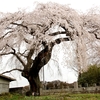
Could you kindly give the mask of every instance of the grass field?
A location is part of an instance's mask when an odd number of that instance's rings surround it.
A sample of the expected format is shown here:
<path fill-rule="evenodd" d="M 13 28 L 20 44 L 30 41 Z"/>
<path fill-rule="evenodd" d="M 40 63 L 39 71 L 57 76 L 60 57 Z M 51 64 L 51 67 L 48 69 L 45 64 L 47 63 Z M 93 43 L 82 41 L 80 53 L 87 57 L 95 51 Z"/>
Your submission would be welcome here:
<path fill-rule="evenodd" d="M 0 100 L 100 100 L 100 94 L 63 94 L 55 95 L 41 96 L 37 97 L 39 96 L 33 97 L 35 96 L 29 96 L 31 97 L 21 95 L 19 94 L 4 94 L 0 95 Z"/>

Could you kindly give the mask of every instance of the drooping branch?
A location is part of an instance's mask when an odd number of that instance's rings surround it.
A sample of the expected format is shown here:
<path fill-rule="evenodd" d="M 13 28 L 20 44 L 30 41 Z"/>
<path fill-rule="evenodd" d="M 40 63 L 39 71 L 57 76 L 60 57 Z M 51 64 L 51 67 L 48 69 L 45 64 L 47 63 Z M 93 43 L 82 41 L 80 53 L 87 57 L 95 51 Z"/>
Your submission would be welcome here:
<path fill-rule="evenodd" d="M 27 66 L 25 64 L 19 55 L 17 54 L 15 49 L 10 46 L 11 45 L 5 44 L 13 50 L 12 54 L 16 56 L 16 58 L 20 61 L 24 68 L 25 67 Z M 11 53 L 11 52 L 10 51 L 10 53 Z"/>
<path fill-rule="evenodd" d="M 23 71 L 23 70 L 16 68 L 8 71 L 4 71 L 6 72 L 1 73 L 1 75 L 7 73 L 17 70 L 21 72 Z"/>

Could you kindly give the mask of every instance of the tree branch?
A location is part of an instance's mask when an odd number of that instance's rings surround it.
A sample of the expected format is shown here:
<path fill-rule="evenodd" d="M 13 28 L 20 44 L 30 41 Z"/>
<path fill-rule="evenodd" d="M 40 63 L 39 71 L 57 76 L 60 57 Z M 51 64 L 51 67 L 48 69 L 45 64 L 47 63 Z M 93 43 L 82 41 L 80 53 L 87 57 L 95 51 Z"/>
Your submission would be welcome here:
<path fill-rule="evenodd" d="M 11 53 L 17 57 L 17 58 L 25 68 L 26 66 L 22 59 L 20 58 L 16 52 L 16 50 L 7 44 L 6 45 L 11 48 L 14 52 Z"/>
<path fill-rule="evenodd" d="M 4 53 L 0 54 L 0 56 L 6 55 L 13 54 L 13 52 L 7 52 L 9 53 Z"/>
<path fill-rule="evenodd" d="M 61 34 L 66 34 L 66 32 L 64 30 L 63 32 L 57 31 L 59 32 L 55 32 L 51 34 L 48 35 L 53 36 Z"/>
<path fill-rule="evenodd" d="M 15 68 L 16 69 L 14 69 L 7 71 L 6 71 L 0 74 L 3 74 L 11 72 L 17 70 L 21 72 L 23 71 L 23 70 Z"/>
<path fill-rule="evenodd" d="M 44 25 L 37 23 L 29 23 L 31 24 L 25 23 L 28 25 L 34 25 L 43 27 Z"/>
<path fill-rule="evenodd" d="M 27 29 L 28 31 L 28 27 L 22 24 L 17 24 L 19 23 L 12 22 L 11 24 L 23 27 Z"/>
<path fill-rule="evenodd" d="M 13 31 L 8 31 L 7 33 L 0 37 L 0 39 L 4 38 L 5 36 L 12 32 L 15 32 Z"/>
<path fill-rule="evenodd" d="M 94 34 L 96 39 L 100 39 L 100 36 L 99 38 L 95 32 Z"/>
<path fill-rule="evenodd" d="M 52 33 L 53 34 L 48 34 L 51 36 L 55 36 L 61 34 L 63 35 L 64 33 L 67 37 L 68 35 L 71 39 L 72 38 L 71 34 L 72 35 L 68 30 L 66 31 L 64 31 L 60 32 L 60 31 Z"/>
<path fill-rule="evenodd" d="M 68 38 L 59 38 L 54 41 L 58 44 L 64 41 L 70 41 L 70 39 Z"/>
<path fill-rule="evenodd" d="M 26 51 L 27 53 L 27 50 L 26 50 L 22 53 L 18 52 L 18 54 L 20 54 L 21 56 L 28 57 L 24 55 Z"/>

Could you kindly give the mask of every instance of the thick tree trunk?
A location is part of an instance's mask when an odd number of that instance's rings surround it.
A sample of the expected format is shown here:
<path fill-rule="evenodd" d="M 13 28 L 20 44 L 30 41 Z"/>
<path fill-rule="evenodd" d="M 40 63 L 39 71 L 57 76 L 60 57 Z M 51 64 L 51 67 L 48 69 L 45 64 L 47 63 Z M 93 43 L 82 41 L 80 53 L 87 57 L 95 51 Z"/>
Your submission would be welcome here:
<path fill-rule="evenodd" d="M 22 76 L 23 76 L 28 80 L 30 87 L 30 91 L 27 92 L 26 95 L 29 96 L 31 95 L 38 96 L 40 95 L 40 81 L 38 72 L 35 70 L 32 71 L 31 69 L 29 72 L 24 71 L 22 74 Z"/>
<path fill-rule="evenodd" d="M 26 78 L 28 79 L 30 86 L 30 93 L 27 95 L 36 95 L 34 96 L 39 95 L 40 95 L 40 85 L 39 72 L 42 67 L 46 64 L 47 64 L 51 57 L 51 53 L 52 49 L 48 49 L 50 48 L 47 46 L 40 52 L 39 53 L 35 58 L 33 61 L 33 64 L 29 71 L 27 71 L 27 69 L 24 71 L 23 71 L 22 75 Z"/>
<path fill-rule="evenodd" d="M 42 67 L 48 63 L 51 57 L 52 49 L 56 42 L 58 44 L 62 42 L 60 41 L 69 41 L 69 39 L 67 38 L 63 38 L 63 40 L 61 39 L 56 39 L 54 44 L 52 41 L 49 45 L 45 45 L 45 43 L 42 45 L 44 45 L 44 49 L 40 52 L 39 53 L 35 58 L 33 61 L 33 64 L 31 68 L 29 69 L 31 70 L 27 70 L 27 69 L 24 71 L 23 71 L 22 75 L 27 78 L 30 84 L 30 95 L 40 95 L 40 85 L 39 72 Z"/>
<path fill-rule="evenodd" d="M 30 78 L 28 79 L 30 86 L 30 90 L 31 94 L 35 96 L 39 96 L 40 94 L 40 82 L 39 75 L 35 76 L 33 75 L 28 77 Z"/>
<path fill-rule="evenodd" d="M 33 62 L 33 64 L 31 68 L 30 69 L 28 77 L 28 80 L 30 84 L 30 87 L 32 95 L 40 95 L 40 85 L 39 72 L 42 67 L 46 64 L 47 64 L 51 57 L 51 50 L 48 49 L 48 45 L 47 47 L 44 47 L 46 48 L 42 50 L 37 56 Z"/>
<path fill-rule="evenodd" d="M 23 76 L 28 80 L 30 87 L 30 91 L 29 91 L 25 94 L 28 96 L 32 95 L 37 96 L 38 95 L 39 97 L 40 93 L 40 83 L 39 74 L 39 70 L 37 70 L 37 67 L 39 66 L 35 66 L 37 65 L 36 60 L 35 60 L 32 67 L 31 66 L 30 70 L 25 69 L 22 74 L 22 76 Z M 34 64 L 36 63 L 36 65 Z"/>

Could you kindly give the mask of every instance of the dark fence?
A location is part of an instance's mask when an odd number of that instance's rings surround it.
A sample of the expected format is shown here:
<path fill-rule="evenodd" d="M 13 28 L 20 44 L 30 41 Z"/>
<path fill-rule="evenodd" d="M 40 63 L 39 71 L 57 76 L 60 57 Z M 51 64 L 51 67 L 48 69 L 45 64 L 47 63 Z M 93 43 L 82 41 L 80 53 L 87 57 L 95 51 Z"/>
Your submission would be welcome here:
<path fill-rule="evenodd" d="M 95 86 L 97 87 L 87 87 L 73 88 L 68 88 L 64 89 L 66 88 L 60 89 L 47 89 L 49 90 L 43 89 L 41 87 L 41 93 L 40 91 L 41 95 L 49 95 L 61 93 L 100 93 L 100 86 Z"/>

